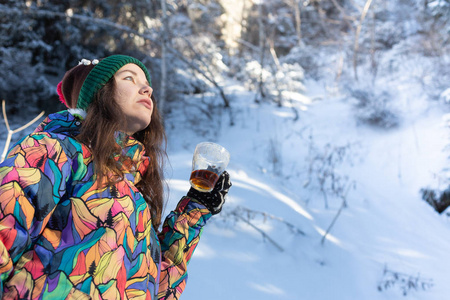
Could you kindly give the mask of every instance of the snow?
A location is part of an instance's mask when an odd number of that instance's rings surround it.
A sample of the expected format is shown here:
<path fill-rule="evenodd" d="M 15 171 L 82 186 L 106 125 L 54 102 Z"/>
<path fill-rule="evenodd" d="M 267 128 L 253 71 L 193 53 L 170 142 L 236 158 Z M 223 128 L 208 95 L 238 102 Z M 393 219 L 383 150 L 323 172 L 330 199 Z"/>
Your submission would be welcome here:
<path fill-rule="evenodd" d="M 189 280 L 182 299 L 258 299 L 262 300 L 291 299 L 340 300 L 363 299 L 416 299 L 437 300 L 446 299 L 450 293 L 449 279 L 450 219 L 446 214 L 439 215 L 420 197 L 420 188 L 435 187 L 437 179 L 447 164 L 448 111 L 445 101 L 436 102 L 427 101 L 416 89 L 406 85 L 396 87 L 402 94 L 397 108 L 401 118 L 399 126 L 389 129 L 375 128 L 359 122 L 355 116 L 353 104 L 342 94 L 320 82 L 305 80 L 305 94 L 282 107 L 269 103 L 253 104 L 254 94 L 242 88 L 239 82 L 223 82 L 227 95 L 231 95 L 234 125 L 229 127 L 230 115 L 226 110 L 214 112 L 216 118 L 204 137 L 195 130 L 204 123 L 190 123 L 199 111 L 188 104 L 199 100 L 193 96 L 186 100 L 188 108 L 175 108 L 168 119 L 169 153 L 170 165 L 167 169 L 167 177 L 170 190 L 165 215 L 187 191 L 193 150 L 198 142 L 211 140 L 224 146 L 231 152 L 231 161 L 228 168 L 233 184 L 222 213 L 212 218 L 205 228 L 199 245 L 189 265 Z M 341 205 L 341 200 L 329 193 L 329 208 L 325 209 L 323 196 L 319 190 L 315 175 L 308 172 L 314 155 L 325 149 L 341 147 L 346 150 L 343 161 L 335 165 L 335 170 L 349 189 L 346 199 L 347 204 L 322 244 L 322 239 Z M 295 122 L 292 108 L 298 109 L 301 117 Z M 408 287 L 408 281 L 419 283 L 417 289 Z M 13 136 L 17 141 L 22 132 Z"/>
<path fill-rule="evenodd" d="M 189 265 L 189 280 L 182 299 L 258 299 L 262 300 L 291 299 L 339 300 L 364 299 L 416 299 L 437 300 L 446 299 L 450 293 L 449 279 L 450 219 L 444 214 L 439 216 L 420 196 L 420 188 L 436 185 L 436 178 L 447 163 L 448 112 L 444 102 L 429 102 L 422 96 L 398 106 L 403 120 L 397 128 L 379 129 L 362 124 L 355 117 L 353 105 L 346 97 L 320 82 L 305 80 L 305 92 L 302 97 L 281 107 L 269 103 L 253 104 L 254 95 L 241 87 L 239 82 L 224 82 L 227 95 L 232 95 L 234 126 L 228 126 L 230 114 L 225 111 L 218 112 L 214 121 L 221 126 L 210 125 L 216 130 L 205 137 L 196 133 L 197 124 L 183 122 L 183 113 L 197 114 L 195 107 L 175 109 L 168 119 L 169 153 L 170 165 L 166 171 L 170 190 L 165 215 L 187 191 L 193 150 L 198 142 L 211 140 L 224 146 L 231 152 L 231 161 L 228 168 L 233 184 L 222 213 L 212 218 L 205 228 L 199 245 Z M 336 174 L 342 176 L 351 187 L 347 195 L 347 204 L 322 245 L 322 238 L 341 205 L 341 200 L 329 194 L 329 209 L 324 208 L 324 199 L 313 176 L 308 173 L 312 157 L 311 150 L 321 152 L 327 144 L 333 147 L 343 146 L 347 152 L 341 163 L 336 164 Z M 405 99 L 417 90 L 400 87 Z M 405 282 L 418 280 L 418 289 L 408 288 Z M 295 122 L 292 106 L 300 111 L 300 118 Z M 186 102 L 198 100 L 193 95 Z"/>
<path fill-rule="evenodd" d="M 217 122 L 222 124 L 217 134 L 202 138 L 224 145 L 231 152 L 231 161 L 228 168 L 233 184 L 222 213 L 213 217 L 205 229 L 199 245 L 189 265 L 189 278 L 183 299 L 418 299 L 445 299 L 450 293 L 450 287 L 447 283 L 450 267 L 449 218 L 438 214 L 420 197 L 420 188 L 435 185 L 436 177 L 448 162 L 445 147 L 449 128 L 445 125 L 446 109 L 442 102 L 429 102 L 416 94 L 398 108 L 401 119 L 399 126 L 387 130 L 371 127 L 357 121 L 352 104 L 341 94 L 329 90 L 319 82 L 306 80 L 306 91 L 302 100 L 289 103 L 300 111 L 300 119 L 294 122 L 291 107 L 277 107 L 271 103 L 253 104 L 254 95 L 242 89 L 237 82 L 226 82 L 226 93 L 234 96 L 231 105 L 234 111 L 235 125 L 228 127 L 229 113 L 217 114 Z M 347 179 L 350 188 L 346 198 L 347 204 L 322 245 L 321 240 L 341 205 L 341 200 L 329 194 L 329 208 L 325 210 L 323 197 L 314 181 L 308 174 L 311 142 L 318 152 L 327 145 L 347 147 L 345 160 L 336 165 L 336 173 Z M 169 210 L 187 192 L 193 149 L 203 139 L 195 133 L 196 124 L 181 122 L 183 113 L 175 110 L 166 122 L 174 125 L 169 131 L 169 157 L 171 161 Z M 416 92 L 412 87 L 399 87 L 405 100 Z M 305 234 L 294 232 L 285 223 L 291 224 Z M 418 283 L 417 289 L 407 286 L 409 281 Z M 248 218 L 249 210 L 269 214 L 265 215 L 255 213 Z"/>
<path fill-rule="evenodd" d="M 328 300 L 393 299 L 441 300 L 450 298 L 450 271 L 450 219 L 447 213 L 439 215 L 421 197 L 421 188 L 444 189 L 448 187 L 446 168 L 448 164 L 449 110 L 450 88 L 436 89 L 428 72 L 436 66 L 434 59 L 414 54 L 403 55 L 413 41 L 408 38 L 380 56 L 378 74 L 375 79 L 368 65 L 361 64 L 358 68 L 359 82 L 355 82 L 347 68 L 337 83 L 334 68 L 341 54 L 327 54 L 326 49 L 313 54 L 322 59 L 324 68 L 319 70 L 315 80 L 307 78 L 290 90 L 283 90 L 283 97 L 290 97 L 281 107 L 269 102 L 254 103 L 255 94 L 244 87 L 243 82 L 223 77 L 220 83 L 230 100 L 231 110 L 219 108 L 222 100 L 213 93 L 186 96 L 171 104 L 171 111 L 166 120 L 170 163 L 166 170 L 169 189 L 167 206 L 164 215 L 168 213 L 188 190 L 192 156 L 196 144 L 203 141 L 213 141 L 226 147 L 232 156 L 228 169 L 233 184 L 222 212 L 209 221 L 189 265 L 189 279 L 182 299 L 211 300 L 249 299 L 270 300 L 287 299 Z M 386 107 L 394 116 L 386 122 L 395 126 L 385 128 L 366 124 L 367 110 L 362 111 L 353 95 L 355 91 L 365 91 L 369 101 L 386 96 Z M 327 209 L 323 194 L 320 190 L 320 176 L 326 176 Z M 18 128 L 29 120 L 10 119 L 12 129 Z M 13 142 L 33 130 L 36 124 L 13 136 Z M 345 198 L 346 205 L 330 228 Z M 302 79 L 296 68 L 291 77 Z M 335 191 L 330 191 L 332 177 L 335 181 Z M 4 147 L 4 140 L 0 140 L 0 149 Z M 7 136 L 2 130 L 0 136 Z"/>

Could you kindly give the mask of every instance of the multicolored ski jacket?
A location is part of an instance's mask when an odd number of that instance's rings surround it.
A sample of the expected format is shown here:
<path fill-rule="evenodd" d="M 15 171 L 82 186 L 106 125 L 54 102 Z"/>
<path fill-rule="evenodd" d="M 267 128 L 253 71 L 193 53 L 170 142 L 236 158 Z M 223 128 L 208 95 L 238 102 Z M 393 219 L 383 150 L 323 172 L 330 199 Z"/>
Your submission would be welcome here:
<path fill-rule="evenodd" d="M 112 186 L 108 187 L 97 180 L 93 172 L 92 156 L 87 147 L 73 139 L 78 133 L 81 122 L 66 110 L 48 116 L 33 133 L 23 139 L 11 149 L 6 159 L 0 166 L 0 298 L 7 299 L 178 299 L 185 287 L 187 277 L 186 266 L 199 240 L 202 228 L 211 215 L 205 206 L 185 196 L 167 217 L 159 236 L 152 225 L 150 210 L 144 199 L 135 186 L 148 166 L 149 158 L 145 156 L 142 145 L 130 136 L 121 144 L 126 163 L 121 164 L 125 179 Z"/>

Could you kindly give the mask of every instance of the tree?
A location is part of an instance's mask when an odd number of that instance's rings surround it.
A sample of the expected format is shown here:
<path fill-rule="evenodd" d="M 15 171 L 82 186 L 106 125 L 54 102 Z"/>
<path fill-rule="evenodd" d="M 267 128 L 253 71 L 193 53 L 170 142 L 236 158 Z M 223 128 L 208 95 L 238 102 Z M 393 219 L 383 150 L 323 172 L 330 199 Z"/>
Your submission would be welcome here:
<path fill-rule="evenodd" d="M 27 112 L 23 107 L 29 108 L 37 106 L 42 109 L 53 111 L 65 108 L 59 103 L 55 89 L 55 78 L 61 78 L 66 70 L 72 68 L 82 58 L 101 58 L 115 52 L 133 55 L 140 59 L 148 57 L 147 53 L 154 46 L 141 37 L 131 32 L 124 31 L 120 26 L 124 26 L 142 34 L 149 31 L 149 16 L 156 16 L 153 4 L 137 0 L 124 2 L 120 1 L 58 1 L 50 0 L 45 2 L 39 1 L 7 1 L 0 5 L 0 17 L 2 21 L 0 28 L 0 70 L 0 96 L 10 102 L 8 109 L 10 114 L 14 115 L 20 111 Z"/>
<path fill-rule="evenodd" d="M 96 266 L 95 261 L 92 261 L 92 262 L 89 267 L 88 271 L 88 275 L 89 273 L 92 277 L 93 276 L 96 270 Z"/>
<path fill-rule="evenodd" d="M 167 53 L 166 46 L 168 42 L 168 32 L 169 28 L 168 24 L 167 15 L 166 0 L 161 0 L 163 29 L 162 32 L 163 38 L 161 50 L 161 79 L 160 100 L 158 103 L 159 111 L 163 112 L 166 99 L 166 93 L 167 87 L 166 89 L 167 75 Z"/>
<path fill-rule="evenodd" d="M 292 0 L 292 5 L 294 9 L 295 15 L 295 22 L 297 35 L 298 39 L 298 43 L 300 44 L 302 39 L 301 26 L 301 19 L 300 4 L 300 0 Z"/>
<path fill-rule="evenodd" d="M 112 227 L 114 225 L 113 214 L 112 216 L 112 211 L 111 208 L 108 212 L 106 222 L 105 220 L 105 224 L 109 227 Z"/>

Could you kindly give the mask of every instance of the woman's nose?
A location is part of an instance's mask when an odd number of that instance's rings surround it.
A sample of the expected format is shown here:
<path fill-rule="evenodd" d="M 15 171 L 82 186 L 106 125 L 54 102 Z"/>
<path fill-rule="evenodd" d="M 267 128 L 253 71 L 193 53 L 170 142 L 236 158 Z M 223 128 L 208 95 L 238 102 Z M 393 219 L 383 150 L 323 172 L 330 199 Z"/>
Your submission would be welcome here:
<path fill-rule="evenodd" d="M 145 84 L 144 84 L 140 91 L 143 94 L 148 94 L 150 97 L 152 94 L 153 90 L 149 85 Z"/>

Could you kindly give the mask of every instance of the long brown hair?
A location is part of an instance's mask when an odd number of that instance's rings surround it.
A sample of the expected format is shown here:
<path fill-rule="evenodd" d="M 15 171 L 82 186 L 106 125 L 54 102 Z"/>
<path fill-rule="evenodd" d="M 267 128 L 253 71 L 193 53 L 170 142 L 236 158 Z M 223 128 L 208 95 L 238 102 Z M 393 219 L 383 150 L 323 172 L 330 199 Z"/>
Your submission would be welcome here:
<path fill-rule="evenodd" d="M 93 155 L 95 171 L 96 175 L 101 182 L 102 178 L 107 174 L 113 173 L 115 177 L 108 177 L 108 184 L 112 185 L 124 176 L 113 156 L 122 155 L 120 146 L 116 142 L 114 135 L 118 131 L 126 124 L 126 119 L 115 99 L 115 80 L 113 76 L 108 82 L 95 96 L 87 111 L 87 115 L 82 124 L 80 134 L 76 137 L 78 141 L 88 146 Z M 161 216 L 163 211 L 164 201 L 163 170 L 166 157 L 167 159 L 166 148 L 167 140 L 160 113 L 159 113 L 154 96 L 152 94 L 151 98 L 154 104 L 154 107 L 151 118 L 151 122 L 148 127 L 136 133 L 132 136 L 144 145 L 145 153 L 150 159 L 150 163 L 146 172 L 142 177 L 141 181 L 136 185 L 148 204 L 152 215 L 152 224 L 157 231 L 161 222 Z"/>

